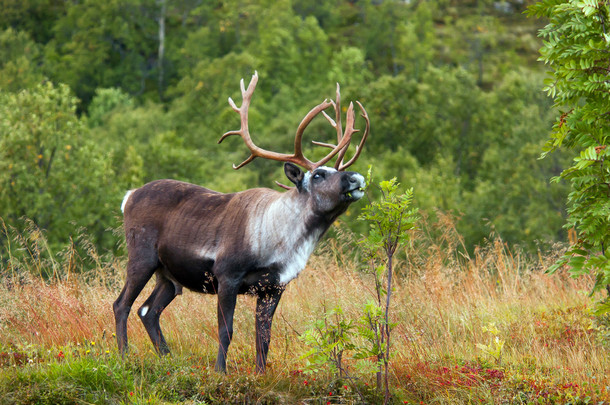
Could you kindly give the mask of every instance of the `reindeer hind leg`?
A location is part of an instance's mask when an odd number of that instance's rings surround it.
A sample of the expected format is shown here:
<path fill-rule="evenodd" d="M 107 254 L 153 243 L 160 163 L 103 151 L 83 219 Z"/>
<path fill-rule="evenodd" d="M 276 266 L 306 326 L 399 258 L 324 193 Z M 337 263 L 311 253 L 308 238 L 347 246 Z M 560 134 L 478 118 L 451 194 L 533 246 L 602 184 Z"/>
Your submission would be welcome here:
<path fill-rule="evenodd" d="M 161 330 L 159 320 L 162 311 L 171 303 L 175 296 L 181 293 L 181 286 L 177 286 L 170 280 L 157 271 L 157 279 L 155 288 L 147 300 L 139 309 L 138 314 L 153 344 L 159 355 L 165 355 L 171 353 Z"/>
<path fill-rule="evenodd" d="M 113 309 L 116 323 L 116 335 L 118 348 L 122 355 L 126 354 L 128 347 L 127 326 L 127 322 L 133 303 L 157 269 L 159 264 L 156 252 L 153 248 L 142 251 L 137 255 L 130 255 L 127 267 L 127 274 L 125 284 L 119 296 L 113 305 Z"/>

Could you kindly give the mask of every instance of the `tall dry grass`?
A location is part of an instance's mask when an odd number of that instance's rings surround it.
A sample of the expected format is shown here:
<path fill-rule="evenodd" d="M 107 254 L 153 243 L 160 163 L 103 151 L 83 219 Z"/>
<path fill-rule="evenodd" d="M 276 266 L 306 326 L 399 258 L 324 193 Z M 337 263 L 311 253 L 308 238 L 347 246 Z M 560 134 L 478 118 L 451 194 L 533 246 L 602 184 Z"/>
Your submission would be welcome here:
<path fill-rule="evenodd" d="M 393 331 L 392 362 L 393 383 L 401 390 L 418 390 L 430 398 L 435 393 L 452 399 L 451 391 L 463 389 L 457 377 L 453 386 L 447 388 L 448 377 L 439 377 L 446 369 L 476 364 L 510 373 L 516 384 L 520 381 L 556 387 L 574 383 L 596 388 L 601 398 L 610 398 L 610 342 L 604 340 L 603 327 L 591 313 L 594 298 L 587 297 L 593 280 L 584 276 L 575 280 L 562 271 L 549 276 L 543 272 L 553 257 L 530 258 L 512 251 L 498 238 L 470 256 L 460 252 L 460 238 L 449 222 L 442 234 L 432 239 L 422 233 L 415 238 L 419 244 L 410 246 L 397 266 L 399 275 L 395 284 L 392 313 L 396 326 Z M 40 351 L 95 344 L 101 350 L 115 353 L 113 304 L 122 286 L 125 260 L 109 258 L 88 274 L 75 274 L 73 265 L 60 275 L 46 280 L 33 272 L 2 269 L 4 277 L 0 283 L 0 350 Z M 340 233 L 338 237 L 323 244 L 311 259 L 305 271 L 287 287 L 274 319 L 269 374 L 278 380 L 305 367 L 301 356 L 309 350 L 299 338 L 324 312 L 336 306 L 342 307 L 346 319 L 359 319 L 366 301 L 374 297 L 374 282 L 354 253 L 353 237 Z M 205 367 L 213 364 L 217 348 L 216 297 L 185 292 L 164 311 L 161 322 L 172 352 Z M 252 372 L 254 362 L 254 297 L 239 296 L 235 318 L 235 336 L 229 351 L 229 373 Z M 135 303 L 128 325 L 132 357 L 154 356 L 150 342 L 135 313 L 152 289 L 152 281 Z M 496 337 L 505 343 L 498 358 L 483 347 L 491 347 Z M 66 269 L 66 263 L 57 262 L 57 267 Z M 497 333 L 488 332 L 493 324 Z"/>

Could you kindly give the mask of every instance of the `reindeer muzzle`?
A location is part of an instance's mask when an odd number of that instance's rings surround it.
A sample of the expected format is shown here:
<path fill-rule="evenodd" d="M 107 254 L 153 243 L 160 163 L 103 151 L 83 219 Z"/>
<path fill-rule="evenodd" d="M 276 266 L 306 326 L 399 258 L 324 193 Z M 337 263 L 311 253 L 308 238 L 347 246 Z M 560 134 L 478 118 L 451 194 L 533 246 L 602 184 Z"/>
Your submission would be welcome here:
<path fill-rule="evenodd" d="M 355 172 L 345 172 L 342 182 L 343 190 L 345 190 L 342 194 L 342 199 L 347 202 L 352 202 L 356 201 L 360 199 L 364 196 L 364 191 L 366 184 L 364 177 L 360 174 Z"/>

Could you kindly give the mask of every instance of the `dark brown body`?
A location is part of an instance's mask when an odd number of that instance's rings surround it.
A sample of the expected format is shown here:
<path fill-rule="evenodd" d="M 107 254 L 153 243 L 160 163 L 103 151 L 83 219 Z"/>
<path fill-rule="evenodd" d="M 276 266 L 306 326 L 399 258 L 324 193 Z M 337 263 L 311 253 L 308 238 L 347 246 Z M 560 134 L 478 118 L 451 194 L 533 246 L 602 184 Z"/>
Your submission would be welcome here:
<path fill-rule="evenodd" d="M 286 284 L 302 270 L 319 239 L 338 216 L 346 210 L 350 203 L 361 197 L 364 180 L 361 175 L 322 167 L 304 175 L 294 164 L 286 163 L 285 168 L 288 178 L 296 185 L 295 189 L 283 193 L 268 189 L 253 189 L 231 194 L 223 194 L 192 184 L 170 180 L 155 181 L 129 193 L 123 202 L 126 239 L 129 257 L 126 284 L 114 305 L 119 350 L 127 351 L 127 319 L 133 303 L 152 275 L 156 273 L 156 287 L 138 312 L 152 341 L 159 353 L 166 354 L 169 350 L 159 324 L 159 318 L 162 311 L 185 287 L 194 291 L 218 295 L 219 346 L 216 369 L 226 371 L 226 356 L 233 332 L 233 316 L 237 294 L 249 293 L 257 297 L 256 322 L 256 365 L 259 372 L 264 371 L 269 344 L 272 318 Z"/>

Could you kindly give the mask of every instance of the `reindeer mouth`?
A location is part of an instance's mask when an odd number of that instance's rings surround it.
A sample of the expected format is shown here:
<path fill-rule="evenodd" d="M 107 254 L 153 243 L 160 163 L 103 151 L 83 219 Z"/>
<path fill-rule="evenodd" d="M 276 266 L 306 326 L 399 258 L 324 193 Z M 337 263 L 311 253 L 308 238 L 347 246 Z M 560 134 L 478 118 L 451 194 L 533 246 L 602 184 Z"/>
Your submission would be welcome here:
<path fill-rule="evenodd" d="M 363 197 L 364 193 L 364 187 L 356 187 L 344 193 L 343 194 L 344 198 L 349 201 L 356 201 Z"/>

